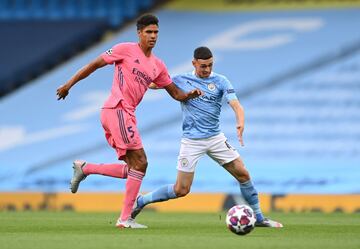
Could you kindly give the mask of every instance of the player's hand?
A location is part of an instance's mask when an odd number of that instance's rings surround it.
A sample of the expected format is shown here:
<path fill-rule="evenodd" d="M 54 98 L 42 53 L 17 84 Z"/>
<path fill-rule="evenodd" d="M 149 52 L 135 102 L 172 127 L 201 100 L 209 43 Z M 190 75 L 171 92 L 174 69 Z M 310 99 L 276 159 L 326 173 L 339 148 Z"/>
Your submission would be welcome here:
<path fill-rule="evenodd" d="M 244 147 L 243 136 L 244 126 L 238 125 L 236 127 L 237 131 L 237 135 L 240 143 L 242 147 L 243 145 Z"/>
<path fill-rule="evenodd" d="M 149 84 L 148 88 L 150 89 L 157 90 L 162 88 L 159 88 L 156 84 L 152 82 L 152 83 Z"/>
<path fill-rule="evenodd" d="M 202 91 L 198 89 L 195 89 L 191 91 L 188 93 L 188 99 L 192 99 L 200 96 L 204 94 L 203 93 Z"/>
<path fill-rule="evenodd" d="M 57 100 L 64 99 L 65 99 L 66 95 L 67 96 L 69 92 L 69 88 L 66 84 L 61 86 L 57 89 L 57 96 L 58 96 Z"/>

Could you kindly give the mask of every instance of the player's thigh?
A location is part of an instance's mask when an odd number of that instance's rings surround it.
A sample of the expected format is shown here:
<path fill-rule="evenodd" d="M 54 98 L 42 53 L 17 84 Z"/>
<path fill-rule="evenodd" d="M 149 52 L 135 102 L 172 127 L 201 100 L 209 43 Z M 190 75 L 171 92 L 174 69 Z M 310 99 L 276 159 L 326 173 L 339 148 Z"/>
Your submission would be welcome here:
<path fill-rule="evenodd" d="M 124 159 L 125 156 L 128 150 L 137 150 L 143 148 L 140 136 L 138 130 L 136 126 L 136 119 L 134 115 L 125 111 L 121 109 L 103 109 L 101 113 L 101 122 L 104 129 L 106 138 L 108 142 L 117 152 L 119 159 Z"/>
<path fill-rule="evenodd" d="M 209 142 L 207 154 L 220 165 L 224 165 L 235 160 L 235 159 L 240 158 L 240 156 L 236 149 L 230 145 L 223 133 L 220 134 L 210 139 Z"/>
<path fill-rule="evenodd" d="M 184 172 L 194 172 L 197 164 L 199 160 L 206 152 L 206 142 L 205 142 L 201 140 L 197 140 L 184 138 L 181 140 L 181 144 L 178 158 L 177 167 L 178 170 Z"/>
<path fill-rule="evenodd" d="M 119 142 L 124 144 L 126 148 L 131 149 L 138 149 L 142 148 L 142 144 L 139 132 L 136 123 L 136 118 L 134 114 L 122 109 L 116 109 L 116 115 L 112 123 L 114 125 L 113 129 L 116 134 L 119 141 Z"/>
<path fill-rule="evenodd" d="M 116 148 L 116 144 L 114 139 L 112 135 L 110 121 L 112 114 L 113 111 L 109 109 L 102 109 L 100 118 L 101 122 L 105 135 L 107 142 L 108 140 L 109 145 L 113 147 L 114 148 Z"/>

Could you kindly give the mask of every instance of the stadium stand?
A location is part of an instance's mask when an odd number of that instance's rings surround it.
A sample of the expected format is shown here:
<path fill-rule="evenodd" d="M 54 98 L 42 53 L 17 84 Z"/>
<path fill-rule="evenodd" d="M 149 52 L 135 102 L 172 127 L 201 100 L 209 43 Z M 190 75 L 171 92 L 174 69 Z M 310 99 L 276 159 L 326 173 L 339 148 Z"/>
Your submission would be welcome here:
<path fill-rule="evenodd" d="M 4 95 L 8 93 L 37 76 L 87 47 L 95 41 L 99 40 L 107 28 L 106 22 L 100 21 L 89 21 L 54 21 L 50 22 L 36 21 L 12 21 L 0 22 L 0 30 L 3 35 L 0 48 L 1 57 L 0 62 L 1 67 L 0 82 L 1 88 L 0 95 Z"/>
<path fill-rule="evenodd" d="M 172 73 L 191 70 L 191 57 L 194 46 L 206 44 L 211 45 L 215 54 L 215 71 L 228 76 L 235 86 L 246 113 L 245 148 L 239 148 L 233 126 L 234 119 L 231 109 L 224 107 L 222 127 L 233 145 L 238 148 L 252 174 L 260 192 L 280 195 L 288 193 L 348 194 L 359 193 L 359 103 L 359 70 L 360 66 L 359 43 L 356 23 L 360 21 L 359 9 L 338 10 L 298 11 L 291 12 L 221 13 L 187 12 L 165 10 L 157 13 L 161 21 L 160 39 L 155 52 L 166 62 Z M 65 102 L 60 103 L 55 100 L 55 89 L 82 65 L 119 41 L 136 40 L 135 30 L 133 26 L 118 33 L 113 39 L 102 43 L 33 82 L 29 86 L 1 99 L 0 111 L 3 115 L 0 124 L 0 175 L 2 191 L 43 191 L 50 192 L 67 191 L 68 181 L 71 175 L 71 161 L 77 157 L 97 162 L 110 162 L 114 160 L 114 152 L 106 144 L 98 118 L 99 110 L 110 89 L 113 68 L 109 67 L 102 69 L 75 88 Z M 175 166 L 181 132 L 181 115 L 179 106 L 162 91 L 149 91 L 137 112 L 144 143 L 149 159 L 148 173 L 141 189 L 146 192 L 161 184 L 173 182 L 176 172 Z M 237 192 L 237 184 L 209 159 L 200 160 L 192 191 L 197 192 Z M 81 191 L 116 191 L 122 189 L 124 183 L 119 180 L 93 176 L 81 185 Z M 248 47 L 256 43 L 260 47 Z M 19 161 L 19 155 L 27 159 Z M 176 36 L 172 31 L 177 26 Z M 22 108 L 13 109 L 20 104 Z M 213 25 L 204 26 L 205 22 Z"/>
<path fill-rule="evenodd" d="M 81 0 L 77 1 L 67 0 L 5 0 L 0 2 L 0 20 L 63 20 L 86 20 L 101 19 L 106 21 L 110 25 L 116 28 L 127 19 L 132 19 L 140 12 L 149 8 L 154 4 L 155 0 L 125 0 L 119 1 L 113 0 L 109 1 L 105 0 Z"/>
<path fill-rule="evenodd" d="M 1 56 L 0 61 L 1 68 L 0 75 L 0 96 L 5 95 L 68 58 L 81 51 L 100 39 L 107 30 L 118 29 L 130 20 L 134 19 L 138 14 L 150 8 L 158 1 L 150 0 L 129 0 L 117 1 L 95 0 L 84 1 L 58 0 L 5 0 L 0 2 L 0 25 L 1 41 L 0 52 Z"/>

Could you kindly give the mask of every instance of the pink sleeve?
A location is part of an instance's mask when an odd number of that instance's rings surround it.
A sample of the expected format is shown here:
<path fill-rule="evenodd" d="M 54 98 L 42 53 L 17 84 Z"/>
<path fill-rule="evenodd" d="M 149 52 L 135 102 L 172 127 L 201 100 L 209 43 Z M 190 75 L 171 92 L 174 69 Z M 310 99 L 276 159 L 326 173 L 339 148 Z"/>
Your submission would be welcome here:
<path fill-rule="evenodd" d="M 158 66 L 159 66 L 160 75 L 159 73 L 158 77 L 152 81 L 159 87 L 164 87 L 172 83 L 172 80 L 165 65 L 161 60 Z"/>
<path fill-rule="evenodd" d="M 124 54 L 126 50 L 126 44 L 120 43 L 114 46 L 110 49 L 102 53 L 101 56 L 104 60 L 105 62 L 109 64 L 113 64 L 113 63 L 121 60 L 124 59 Z"/>

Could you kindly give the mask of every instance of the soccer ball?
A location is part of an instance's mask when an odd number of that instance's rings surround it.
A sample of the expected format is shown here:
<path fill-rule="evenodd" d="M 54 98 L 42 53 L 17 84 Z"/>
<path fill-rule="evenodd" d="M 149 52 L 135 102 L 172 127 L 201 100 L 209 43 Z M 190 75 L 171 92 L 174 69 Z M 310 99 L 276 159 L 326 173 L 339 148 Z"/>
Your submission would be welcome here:
<path fill-rule="evenodd" d="M 226 223 L 229 230 L 234 233 L 238 235 L 245 235 L 249 233 L 254 229 L 255 225 L 256 219 L 255 215 L 253 211 L 249 206 L 245 205 L 236 205 L 229 209 L 226 216 Z"/>

